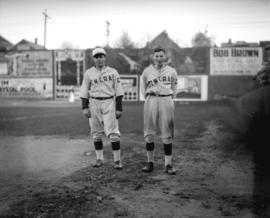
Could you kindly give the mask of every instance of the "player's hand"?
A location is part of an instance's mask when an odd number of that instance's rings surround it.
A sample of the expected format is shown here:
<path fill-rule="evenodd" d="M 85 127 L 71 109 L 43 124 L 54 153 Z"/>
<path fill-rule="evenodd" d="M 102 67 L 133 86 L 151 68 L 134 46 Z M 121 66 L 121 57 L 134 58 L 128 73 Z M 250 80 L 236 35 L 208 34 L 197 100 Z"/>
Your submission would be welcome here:
<path fill-rule="evenodd" d="M 90 108 L 85 108 L 87 109 L 83 109 L 82 111 L 85 117 L 86 116 L 88 118 L 92 117 L 91 116 L 91 113 L 89 109 Z"/>
<path fill-rule="evenodd" d="M 122 116 L 122 112 L 120 111 L 116 111 L 116 119 L 118 119 Z"/>

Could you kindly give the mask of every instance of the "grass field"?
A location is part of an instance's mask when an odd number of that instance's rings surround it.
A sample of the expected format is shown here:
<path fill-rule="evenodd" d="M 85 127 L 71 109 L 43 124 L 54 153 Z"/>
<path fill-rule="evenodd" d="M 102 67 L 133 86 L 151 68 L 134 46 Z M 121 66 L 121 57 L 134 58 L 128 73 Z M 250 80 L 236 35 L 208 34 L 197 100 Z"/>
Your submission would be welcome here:
<path fill-rule="evenodd" d="M 0 217 L 158 217 L 162 218 L 179 217 L 261 217 L 269 215 L 269 207 L 268 192 L 262 191 L 261 184 L 265 190 L 269 188 L 269 180 L 265 173 L 259 176 L 255 174 L 256 166 L 252 151 L 248 150 L 242 140 L 247 128 L 247 124 L 231 106 L 225 102 L 211 103 L 176 103 L 175 116 L 175 141 L 173 146 L 174 164 L 178 173 L 174 176 L 169 176 L 164 173 L 164 162 L 162 146 L 159 139 L 156 139 L 155 164 L 155 171 L 148 176 L 140 171 L 146 160 L 143 136 L 143 104 L 138 102 L 134 103 L 124 103 L 124 112 L 120 122 L 122 156 L 124 167 L 123 171 L 115 171 L 112 167 L 112 155 L 108 140 L 105 138 L 105 166 L 100 169 L 94 169 L 90 166 L 94 161 L 95 155 L 89 137 L 89 130 L 88 121 L 82 115 L 79 102 L 74 103 L 42 101 L 6 101 L 0 108 L 0 174 Z"/>

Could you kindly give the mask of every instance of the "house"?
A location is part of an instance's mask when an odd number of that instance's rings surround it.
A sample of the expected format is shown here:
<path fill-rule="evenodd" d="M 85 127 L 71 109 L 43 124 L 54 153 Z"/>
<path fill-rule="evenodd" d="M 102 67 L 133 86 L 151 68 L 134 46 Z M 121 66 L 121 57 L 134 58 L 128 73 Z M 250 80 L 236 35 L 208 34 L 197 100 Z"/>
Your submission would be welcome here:
<path fill-rule="evenodd" d="M 10 49 L 13 45 L 13 44 L 0 35 L 0 52 L 5 52 Z"/>

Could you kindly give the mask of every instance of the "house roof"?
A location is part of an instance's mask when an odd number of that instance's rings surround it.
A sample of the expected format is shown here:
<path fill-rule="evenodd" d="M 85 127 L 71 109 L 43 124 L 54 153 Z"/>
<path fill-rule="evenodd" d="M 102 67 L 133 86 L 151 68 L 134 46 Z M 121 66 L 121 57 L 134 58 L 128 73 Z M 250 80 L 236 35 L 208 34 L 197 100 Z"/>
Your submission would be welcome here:
<path fill-rule="evenodd" d="M 0 35 L 0 50 L 7 50 L 14 45 L 6 39 Z"/>
<path fill-rule="evenodd" d="M 234 43 L 230 41 L 231 42 L 221 43 L 221 47 L 259 47 L 259 43 L 255 42 L 238 41 L 237 41 Z"/>
<path fill-rule="evenodd" d="M 28 41 L 28 40 L 23 39 L 16 44 L 9 49 L 12 50 L 20 51 L 24 50 L 48 50 L 43 46 L 39 45 L 39 44 Z"/>
<path fill-rule="evenodd" d="M 118 53 L 127 61 L 130 66 L 130 70 L 136 70 L 138 68 L 139 64 L 135 61 L 133 60 L 122 52 Z"/>
<path fill-rule="evenodd" d="M 151 41 L 148 44 L 147 42 L 146 48 L 153 49 L 158 46 L 162 46 L 164 49 L 169 50 L 176 50 L 180 49 L 180 48 L 177 43 L 176 43 L 169 37 L 167 32 L 165 30 L 158 35 Z"/>

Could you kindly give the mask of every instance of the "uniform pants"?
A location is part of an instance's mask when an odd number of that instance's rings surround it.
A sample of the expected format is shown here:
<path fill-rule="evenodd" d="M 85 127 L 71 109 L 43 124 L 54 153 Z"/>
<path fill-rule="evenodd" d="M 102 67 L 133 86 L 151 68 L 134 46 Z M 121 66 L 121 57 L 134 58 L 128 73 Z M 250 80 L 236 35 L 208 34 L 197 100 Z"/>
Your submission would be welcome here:
<path fill-rule="evenodd" d="M 144 108 L 144 137 L 151 136 L 155 136 L 158 130 L 159 130 L 161 134 L 161 138 L 164 139 L 170 138 L 173 139 L 174 135 L 174 104 L 173 100 L 171 96 L 162 97 L 152 96 L 148 96 L 145 101 Z"/>
<path fill-rule="evenodd" d="M 115 101 L 112 97 L 112 99 L 99 100 L 95 99 L 90 99 L 90 104 L 91 118 L 89 119 L 91 130 L 91 132 L 93 139 L 97 139 L 101 138 L 102 134 L 105 133 L 108 137 L 112 134 L 116 135 L 120 137 L 120 134 L 118 124 L 115 113 Z"/>

